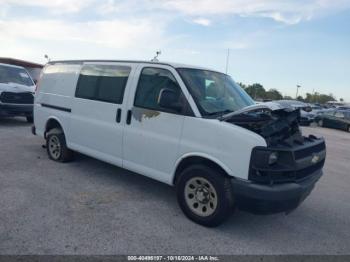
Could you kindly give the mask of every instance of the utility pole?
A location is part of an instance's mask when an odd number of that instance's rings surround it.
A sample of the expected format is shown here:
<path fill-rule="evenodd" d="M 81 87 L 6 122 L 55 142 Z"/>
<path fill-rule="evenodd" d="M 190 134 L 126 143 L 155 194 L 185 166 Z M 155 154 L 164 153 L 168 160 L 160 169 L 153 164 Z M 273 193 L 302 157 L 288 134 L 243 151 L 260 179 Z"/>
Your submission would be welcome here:
<path fill-rule="evenodd" d="M 299 88 L 301 88 L 301 86 L 299 85 L 295 86 L 297 87 L 296 92 L 296 100 L 298 97 Z"/>
<path fill-rule="evenodd" d="M 228 47 L 227 51 L 226 62 L 226 75 L 228 73 L 229 59 L 230 54 L 230 50 Z"/>

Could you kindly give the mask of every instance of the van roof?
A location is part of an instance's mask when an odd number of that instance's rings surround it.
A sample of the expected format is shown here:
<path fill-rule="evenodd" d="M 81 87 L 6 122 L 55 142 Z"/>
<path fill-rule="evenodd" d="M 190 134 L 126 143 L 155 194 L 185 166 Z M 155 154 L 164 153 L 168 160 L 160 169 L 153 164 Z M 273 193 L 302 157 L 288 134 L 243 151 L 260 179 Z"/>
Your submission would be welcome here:
<path fill-rule="evenodd" d="M 139 63 L 145 63 L 155 65 L 167 65 L 172 67 L 176 69 L 177 68 L 185 68 L 200 69 L 223 73 L 216 70 L 211 69 L 193 65 L 181 64 L 182 63 L 164 62 L 155 62 L 151 61 L 135 60 L 62 60 L 60 61 L 51 61 L 47 64 L 65 63 L 70 64 L 82 63 L 87 62 L 100 62 L 98 63 L 105 62 L 110 62 Z"/>
<path fill-rule="evenodd" d="M 24 67 L 10 64 L 0 63 L 1 66 L 12 67 L 13 68 L 17 68 L 24 69 Z"/>

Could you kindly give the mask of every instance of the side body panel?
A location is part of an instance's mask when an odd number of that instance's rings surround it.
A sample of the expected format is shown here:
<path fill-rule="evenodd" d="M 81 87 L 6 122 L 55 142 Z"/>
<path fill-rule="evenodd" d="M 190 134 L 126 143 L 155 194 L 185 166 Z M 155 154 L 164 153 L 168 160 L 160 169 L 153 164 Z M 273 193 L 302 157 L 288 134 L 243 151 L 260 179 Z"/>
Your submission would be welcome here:
<path fill-rule="evenodd" d="M 207 158 L 215 162 L 220 166 L 231 176 L 243 179 L 248 179 L 248 175 L 251 153 L 253 148 L 257 146 L 266 146 L 266 143 L 264 139 L 258 135 L 241 127 L 214 119 L 210 120 L 201 118 L 185 118 L 183 128 L 183 132 L 180 144 L 179 153 L 182 157 L 176 162 L 179 163 L 184 158 L 188 156 L 199 156 Z"/>
<path fill-rule="evenodd" d="M 76 83 L 77 82 L 81 66 L 80 64 L 59 64 L 57 65 L 48 65 L 43 69 L 43 73 L 35 96 L 34 105 L 34 122 L 37 134 L 43 137 L 45 130 L 47 121 L 52 118 L 57 120 L 61 125 L 64 130 L 66 137 L 68 146 L 70 146 L 71 136 L 70 122 L 71 116 L 70 110 L 72 109 L 72 99 L 74 95 Z M 55 107 L 67 110 L 58 110 L 53 108 Z"/>

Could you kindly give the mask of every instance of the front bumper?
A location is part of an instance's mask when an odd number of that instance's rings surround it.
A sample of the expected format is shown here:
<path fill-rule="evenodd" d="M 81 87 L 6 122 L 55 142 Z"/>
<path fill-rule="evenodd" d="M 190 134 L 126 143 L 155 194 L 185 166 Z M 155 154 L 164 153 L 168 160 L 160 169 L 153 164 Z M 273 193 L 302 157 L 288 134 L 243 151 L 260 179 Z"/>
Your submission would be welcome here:
<path fill-rule="evenodd" d="M 33 104 L 19 104 L 1 103 L 0 101 L 0 116 L 33 116 Z"/>
<path fill-rule="evenodd" d="M 290 212 L 299 206 L 311 192 L 317 182 L 323 174 L 322 170 L 318 170 L 300 182 L 294 182 L 288 183 L 267 185 L 255 183 L 245 180 L 232 179 L 232 184 L 238 208 L 256 214 L 270 214 L 284 212 Z"/>

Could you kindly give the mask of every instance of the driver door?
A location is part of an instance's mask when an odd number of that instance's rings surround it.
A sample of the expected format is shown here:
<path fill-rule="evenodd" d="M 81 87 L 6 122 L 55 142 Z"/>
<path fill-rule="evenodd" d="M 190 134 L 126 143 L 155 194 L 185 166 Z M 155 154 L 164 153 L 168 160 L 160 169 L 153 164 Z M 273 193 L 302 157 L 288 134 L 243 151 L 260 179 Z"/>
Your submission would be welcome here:
<path fill-rule="evenodd" d="M 130 91 L 130 95 L 127 106 L 128 110 L 123 141 L 123 163 L 126 168 L 166 183 L 171 183 L 171 177 L 175 163 L 178 158 L 178 150 L 185 116 L 192 114 L 182 89 L 179 84 L 179 80 L 175 70 L 167 66 L 157 65 L 158 67 L 142 66 L 137 70 L 136 75 L 138 82 Z M 181 107 L 178 111 L 162 108 L 159 102 L 160 94 L 166 89 L 170 89 L 175 93 Z"/>

